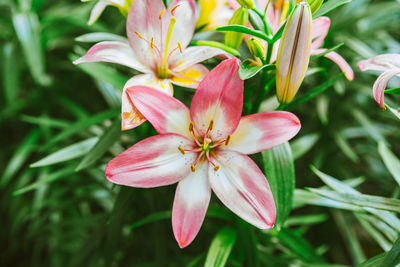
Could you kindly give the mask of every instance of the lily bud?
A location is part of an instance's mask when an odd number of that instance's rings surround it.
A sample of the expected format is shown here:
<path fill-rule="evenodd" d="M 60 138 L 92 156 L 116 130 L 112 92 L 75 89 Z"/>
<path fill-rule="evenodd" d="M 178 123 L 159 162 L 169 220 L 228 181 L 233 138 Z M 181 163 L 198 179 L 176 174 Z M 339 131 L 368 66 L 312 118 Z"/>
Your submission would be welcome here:
<path fill-rule="evenodd" d="M 307 0 L 310 6 L 312 14 L 315 14 L 319 9 L 324 1 L 325 0 Z"/>
<path fill-rule="evenodd" d="M 252 0 L 237 0 L 238 3 L 243 7 L 249 8 L 250 9 L 254 8 L 254 1 Z"/>
<path fill-rule="evenodd" d="M 265 55 L 265 51 L 263 43 L 258 39 L 253 37 L 252 37 L 248 39 L 247 44 L 249 50 L 251 54 L 261 59 L 264 59 Z"/>
<path fill-rule="evenodd" d="M 288 19 L 283 33 L 279 49 L 276 64 L 276 81 L 277 97 L 280 103 L 284 103 L 285 104 L 291 102 L 298 90 L 304 78 L 309 63 L 310 55 L 311 31 L 311 26 L 312 16 L 310 6 L 305 2 L 300 2 L 295 8 Z"/>
<path fill-rule="evenodd" d="M 239 7 L 234 13 L 231 19 L 229 20 L 228 25 L 243 25 L 245 26 L 248 22 L 248 9 L 244 7 Z M 241 33 L 230 31 L 225 34 L 225 45 L 226 45 L 235 49 L 238 49 L 243 41 L 244 35 L 245 34 Z"/>

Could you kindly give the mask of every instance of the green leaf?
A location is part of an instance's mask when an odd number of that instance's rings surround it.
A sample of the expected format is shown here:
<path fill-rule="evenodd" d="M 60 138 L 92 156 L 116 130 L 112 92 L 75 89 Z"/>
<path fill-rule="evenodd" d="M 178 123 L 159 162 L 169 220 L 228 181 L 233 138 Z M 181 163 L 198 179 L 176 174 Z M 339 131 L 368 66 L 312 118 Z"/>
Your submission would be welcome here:
<path fill-rule="evenodd" d="M 115 122 L 109 127 L 105 131 L 94 146 L 90 150 L 87 154 L 82 160 L 76 169 L 77 172 L 89 166 L 103 156 L 114 143 L 118 140 L 120 136 L 120 132 L 121 124 L 120 120 L 115 120 Z"/>
<path fill-rule="evenodd" d="M 377 126 L 373 124 L 369 118 L 361 111 L 359 109 L 353 108 L 351 111 L 358 122 L 362 125 L 366 132 L 368 132 L 373 139 L 377 142 L 382 142 L 387 143 L 386 139 L 385 138 L 379 130 Z"/>
<path fill-rule="evenodd" d="M 43 149 L 47 149 L 56 143 L 64 139 L 89 127 L 90 126 L 100 123 L 108 119 L 110 119 L 116 117 L 121 114 L 119 110 L 109 110 L 102 112 L 98 113 L 91 117 L 82 119 L 77 121 L 76 123 L 70 125 L 70 127 L 61 132 L 48 142 L 48 144 Z"/>
<path fill-rule="evenodd" d="M 316 58 L 322 57 L 329 53 L 338 49 L 345 44 L 343 43 L 341 43 L 337 45 L 329 49 L 328 49 L 324 52 L 320 54 L 313 56 L 311 57 L 314 59 L 318 59 Z"/>
<path fill-rule="evenodd" d="M 293 152 L 293 159 L 295 160 L 299 158 L 305 154 L 312 149 L 318 140 L 319 140 L 320 136 L 318 133 L 313 133 L 311 134 L 305 135 L 301 137 L 296 139 L 290 143 L 291 145 L 291 149 Z"/>
<path fill-rule="evenodd" d="M 325 221 L 328 220 L 328 215 L 326 214 L 313 214 L 311 215 L 291 216 L 287 219 L 285 223 L 285 227 L 287 227 L 295 225 L 306 225 L 317 224 Z"/>
<path fill-rule="evenodd" d="M 385 165 L 396 181 L 400 186 L 400 161 L 396 156 L 383 142 L 379 142 L 378 146 L 378 150 L 382 159 L 384 160 Z"/>
<path fill-rule="evenodd" d="M 18 64 L 17 58 L 16 51 L 14 44 L 10 42 L 4 45 L 3 52 L 4 57 L 3 62 L 3 82 L 5 97 L 8 105 L 14 104 L 17 100 L 19 87 L 19 76 L 20 68 Z"/>
<path fill-rule="evenodd" d="M 393 108 L 387 105 L 386 106 L 396 117 L 400 119 L 400 108 L 398 109 Z"/>
<path fill-rule="evenodd" d="M 127 42 L 127 38 L 122 36 L 110 33 L 104 32 L 92 32 L 94 33 L 89 33 L 81 35 L 75 38 L 75 41 L 82 42 L 86 42 L 90 43 L 94 42 L 95 43 L 103 41 L 118 41 Z"/>
<path fill-rule="evenodd" d="M 384 93 L 399 95 L 400 95 L 400 88 L 390 88 L 392 89 L 388 89 L 384 90 Z"/>
<path fill-rule="evenodd" d="M 29 166 L 31 167 L 40 167 L 47 166 L 77 158 L 82 156 L 89 152 L 99 139 L 96 137 L 92 137 L 94 138 L 87 139 L 83 141 L 73 144 L 57 151 L 34 163 Z"/>
<path fill-rule="evenodd" d="M 328 89 L 335 84 L 335 82 L 341 78 L 344 74 L 345 73 L 341 73 L 336 76 L 336 77 L 330 79 L 330 80 L 326 81 L 313 89 L 307 92 L 303 95 L 286 105 L 282 105 L 279 109 L 292 110 L 297 107 L 309 101 L 322 93 Z"/>
<path fill-rule="evenodd" d="M 221 267 L 225 266 L 231 251 L 236 241 L 237 232 L 233 228 L 229 227 L 225 227 L 217 233 L 212 242 L 209 248 L 204 267 Z"/>
<path fill-rule="evenodd" d="M 351 161 L 355 163 L 359 162 L 359 158 L 357 154 L 354 151 L 351 146 L 348 142 L 339 132 L 334 131 L 330 134 L 332 134 L 334 140 L 339 147 L 342 151 Z"/>
<path fill-rule="evenodd" d="M 256 75 L 259 72 L 264 69 L 267 70 L 273 70 L 275 69 L 275 65 L 271 64 L 261 65 L 256 65 L 254 61 L 250 59 L 246 59 L 241 64 L 238 72 L 240 79 L 245 80 L 249 79 Z"/>
<path fill-rule="evenodd" d="M 21 115 L 20 119 L 25 122 L 42 126 L 49 127 L 60 128 L 64 128 L 70 125 L 70 122 L 63 120 L 50 118 L 46 116 L 37 117 L 33 116 L 25 115 Z"/>
<path fill-rule="evenodd" d="M 330 0 L 322 4 L 322 5 L 318 11 L 314 14 L 313 19 L 315 19 L 326 14 L 327 13 L 337 8 L 342 5 L 347 4 L 345 3 L 349 3 L 353 0 Z"/>
<path fill-rule="evenodd" d="M 355 213 L 354 215 L 358 220 L 361 225 L 369 234 L 379 245 L 384 251 L 389 251 L 391 247 L 391 243 L 384 237 L 382 233 L 377 230 L 371 223 L 363 218 L 362 214 Z"/>
<path fill-rule="evenodd" d="M 275 224 L 278 228 L 283 225 L 292 208 L 293 197 L 295 185 L 295 179 L 294 162 L 291 150 L 289 145 L 287 142 L 266 151 L 262 152 L 266 176 L 268 180 L 274 197 L 277 213 Z"/>
<path fill-rule="evenodd" d="M 387 254 L 387 252 L 385 252 L 377 255 L 358 265 L 355 267 L 372 267 L 383 266 L 380 264 L 382 264 Z"/>
<path fill-rule="evenodd" d="M 172 218 L 171 217 L 172 212 L 169 209 L 168 211 L 164 211 L 153 213 L 138 221 L 134 223 L 130 226 L 131 231 L 132 230 L 138 227 L 145 225 L 149 223 L 155 222 L 161 220 L 168 219 Z"/>
<path fill-rule="evenodd" d="M 32 12 L 19 12 L 13 14 L 13 22 L 14 28 L 20 42 L 30 71 L 35 81 L 39 84 L 44 86 L 49 85 L 51 81 L 49 76 L 47 76 L 45 72 L 45 68 L 44 57 L 40 42 L 41 42 L 40 35 L 40 26 L 37 14 Z"/>
<path fill-rule="evenodd" d="M 251 29 L 241 25 L 230 25 L 228 26 L 224 26 L 216 28 L 217 31 L 230 31 L 248 34 L 262 39 L 268 42 L 271 42 L 271 39 L 264 33 L 262 31 L 256 30 Z"/>
<path fill-rule="evenodd" d="M 237 57 L 240 57 L 240 55 L 239 51 L 226 45 L 219 42 L 213 41 L 194 41 L 189 43 L 192 46 L 208 46 L 217 48 L 221 49 L 230 54 Z"/>
<path fill-rule="evenodd" d="M 400 212 L 400 200 L 392 198 L 386 198 L 377 196 L 362 194 L 358 194 L 340 193 L 321 189 L 309 188 L 309 190 L 327 198 L 333 199 L 334 200 L 351 204 L 356 205 L 362 207 L 367 207 L 397 212 Z"/>
<path fill-rule="evenodd" d="M 30 155 L 34 150 L 35 146 L 34 146 L 37 141 L 39 137 L 39 130 L 32 130 L 18 147 L 12 156 L 5 169 L 2 175 L 0 182 L 0 188 L 5 186 L 14 175 L 18 172 Z"/>
<path fill-rule="evenodd" d="M 398 266 L 396 265 L 400 264 L 400 236 L 393 245 L 393 246 L 389 252 L 387 253 L 381 266 L 382 267 L 387 267 Z"/>

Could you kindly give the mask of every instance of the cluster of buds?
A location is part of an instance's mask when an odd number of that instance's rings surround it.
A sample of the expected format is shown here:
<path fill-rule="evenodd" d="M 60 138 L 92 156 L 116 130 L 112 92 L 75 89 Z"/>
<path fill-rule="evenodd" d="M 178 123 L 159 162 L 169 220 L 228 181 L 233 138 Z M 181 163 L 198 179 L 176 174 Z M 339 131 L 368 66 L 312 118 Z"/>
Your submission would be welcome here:
<path fill-rule="evenodd" d="M 228 25 L 243 25 L 243 26 L 247 25 L 249 16 L 248 9 L 254 8 L 254 2 L 251 0 L 238 0 L 238 3 L 242 6 L 236 10 L 233 15 L 231 19 L 229 20 Z M 226 45 L 235 49 L 238 49 L 243 41 L 244 35 L 243 33 L 233 32 L 227 32 L 225 35 L 225 45 Z"/>

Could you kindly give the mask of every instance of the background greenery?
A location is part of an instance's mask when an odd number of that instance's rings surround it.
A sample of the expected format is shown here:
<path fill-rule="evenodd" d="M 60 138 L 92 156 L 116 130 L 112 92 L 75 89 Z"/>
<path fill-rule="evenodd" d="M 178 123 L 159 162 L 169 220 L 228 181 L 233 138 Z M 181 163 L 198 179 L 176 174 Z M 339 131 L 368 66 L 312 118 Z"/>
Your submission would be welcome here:
<path fill-rule="evenodd" d="M 400 152 L 399 121 L 390 111 L 382 112 L 372 97 L 372 85 L 378 75 L 371 73 L 360 73 L 356 67 L 357 61 L 387 52 L 400 53 L 400 1 L 355 0 L 329 13 L 332 25 L 324 47 L 332 47 L 343 42 L 338 52 L 348 60 L 355 71 L 355 80 L 350 83 L 341 76 L 331 86 L 306 103 L 291 109 L 302 120 L 302 131 L 289 145 L 285 145 L 253 157 L 265 171 L 271 183 L 290 190 L 293 165 L 290 159 L 294 157 L 296 180 L 292 212 L 285 222 L 284 213 L 290 211 L 284 197 L 277 203 L 283 211 L 275 229 L 260 231 L 240 220 L 213 197 L 205 222 L 198 236 L 188 248 L 179 249 L 173 236 L 170 219 L 175 186 L 150 189 L 138 189 L 111 185 L 104 176 L 104 166 L 113 157 L 142 138 L 155 133 L 149 123 L 130 131 L 119 133 L 119 96 L 124 83 L 132 74 L 128 69 L 108 64 L 90 64 L 75 66 L 70 62 L 90 47 L 80 35 L 92 32 L 107 32 L 125 35 L 125 21 L 116 8 L 107 8 L 99 21 L 92 26 L 87 26 L 88 16 L 93 4 L 75 1 L 21 0 L 17 2 L 0 0 L 0 65 L 2 89 L 0 96 L 1 165 L 0 194 L 0 266 L 203 266 L 298 266 L 393 266 L 399 262 L 400 241 L 396 242 L 400 231 L 400 221 L 397 216 L 400 211 Z M 316 72 L 306 78 L 298 98 L 339 74 L 337 66 L 323 58 L 314 58 L 310 65 Z M 176 97 L 189 104 L 193 91 L 176 88 Z M 256 77 L 246 82 L 246 94 L 251 97 L 254 85 L 259 84 Z M 390 87 L 400 87 L 395 79 Z M 210 66 L 217 64 L 215 60 L 209 62 Z"/>

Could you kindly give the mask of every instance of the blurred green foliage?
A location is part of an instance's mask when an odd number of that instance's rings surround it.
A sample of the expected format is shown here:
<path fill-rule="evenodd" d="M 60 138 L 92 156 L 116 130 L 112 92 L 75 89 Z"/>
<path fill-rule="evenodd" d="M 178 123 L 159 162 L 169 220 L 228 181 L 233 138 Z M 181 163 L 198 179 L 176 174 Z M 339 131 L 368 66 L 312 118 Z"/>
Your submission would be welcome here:
<path fill-rule="evenodd" d="M 282 200 L 293 199 L 292 210 L 287 220 L 279 219 L 280 228 L 260 231 L 239 219 L 213 198 L 202 229 L 193 244 L 181 251 L 175 242 L 170 223 L 174 186 L 151 189 L 137 189 L 111 185 L 104 176 L 104 166 L 112 158 L 139 140 L 155 133 L 149 123 L 123 133 L 119 132 L 120 94 L 123 84 L 134 73 L 120 66 L 96 63 L 74 66 L 71 61 L 86 51 L 89 42 L 102 36 L 76 37 L 88 33 L 103 32 L 124 35 L 125 21 L 116 8 L 108 8 L 97 23 L 89 27 L 86 22 L 94 3 L 80 3 L 76 1 L 18 0 L 0 0 L 0 69 L 2 86 L 0 119 L 1 135 L 0 167 L 3 171 L 0 181 L 0 266 L 203 266 L 343 266 L 393 266 L 399 262 L 400 247 L 399 238 L 400 151 L 399 120 L 389 111 L 381 111 L 372 97 L 372 85 L 377 76 L 370 73 L 360 73 L 356 68 L 357 61 L 387 52 L 400 53 L 400 1 L 355 0 L 327 14 L 333 22 L 324 47 L 333 47 L 339 43 L 345 43 L 338 49 L 355 70 L 355 80 L 350 83 L 341 76 L 336 65 L 322 57 L 312 59 L 310 67 L 311 73 L 306 78 L 295 101 L 289 108 L 302 120 L 302 131 L 290 144 L 293 156 L 288 146 L 264 153 L 265 170 L 272 180 L 280 175 L 292 175 L 290 171 L 275 166 L 286 166 L 288 155 L 295 160 L 295 192 Z M 194 91 L 177 88 L 176 97 L 189 103 Z M 259 82 L 257 76 L 246 82 L 247 100 L 252 100 L 252 91 Z M 262 167 L 262 157 L 256 154 L 254 158 Z M 251 111 L 254 106 L 245 106 L 245 112 Z M 400 87 L 395 79 L 392 88 Z M 396 100 L 395 95 L 387 101 Z M 285 213 L 290 211 L 281 206 Z"/>

